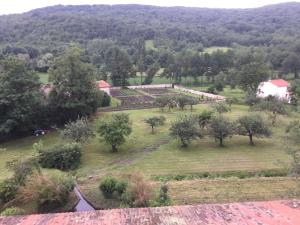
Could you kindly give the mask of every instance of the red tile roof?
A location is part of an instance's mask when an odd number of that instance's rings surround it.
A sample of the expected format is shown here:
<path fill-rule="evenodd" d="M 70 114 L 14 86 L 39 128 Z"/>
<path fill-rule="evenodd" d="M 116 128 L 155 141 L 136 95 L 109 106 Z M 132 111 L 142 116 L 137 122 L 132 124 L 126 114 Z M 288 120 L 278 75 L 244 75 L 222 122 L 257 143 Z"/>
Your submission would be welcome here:
<path fill-rule="evenodd" d="M 288 201 L 251 202 L 246 203 L 212 204 L 164 207 L 152 208 L 120 209 L 72 213 L 51 214 L 7 217 L 0 217 L 0 224 L 11 225 L 72 225 L 134 225 L 175 224 L 179 225 L 218 224 L 268 224 L 293 225 L 300 224 L 300 200 Z"/>
<path fill-rule="evenodd" d="M 268 81 L 275 85 L 279 87 L 288 87 L 289 85 L 290 84 L 286 81 L 282 79 L 277 79 L 276 80 L 272 80 Z"/>
<path fill-rule="evenodd" d="M 97 84 L 98 88 L 109 88 L 112 86 L 110 84 L 103 80 L 99 80 L 101 81 L 97 81 Z"/>

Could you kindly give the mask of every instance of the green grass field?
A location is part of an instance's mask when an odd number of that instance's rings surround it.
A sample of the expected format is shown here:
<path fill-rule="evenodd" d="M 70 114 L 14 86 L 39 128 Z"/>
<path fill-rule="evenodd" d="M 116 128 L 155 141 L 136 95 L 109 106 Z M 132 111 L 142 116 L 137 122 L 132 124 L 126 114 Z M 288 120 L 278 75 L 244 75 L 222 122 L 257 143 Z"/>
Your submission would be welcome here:
<path fill-rule="evenodd" d="M 46 84 L 49 83 L 49 74 L 47 73 L 43 73 L 39 72 L 37 73 L 39 77 L 42 84 Z"/>
<path fill-rule="evenodd" d="M 137 171 L 144 173 L 147 177 L 152 178 L 156 176 L 185 175 L 207 172 L 246 171 L 256 171 L 274 169 L 285 169 L 290 163 L 290 159 L 285 150 L 283 138 L 284 128 L 291 120 L 299 118 L 299 114 L 294 113 L 287 117 L 280 116 L 277 125 L 273 130 L 273 137 L 263 139 L 254 139 L 256 146 L 249 146 L 247 137 L 235 136 L 231 139 L 225 140 L 226 147 L 220 148 L 213 138 L 207 138 L 193 141 L 188 148 L 182 149 L 178 140 L 173 140 L 168 134 L 168 130 L 172 121 L 180 114 L 199 113 L 210 105 L 197 105 L 192 113 L 187 108 L 185 111 L 177 110 L 163 112 L 158 109 L 136 110 L 126 111 L 131 118 L 133 131 L 126 143 L 122 145 L 117 153 L 112 153 L 108 145 L 99 141 L 97 137 L 83 147 L 83 153 L 80 166 L 75 172 L 79 185 L 91 200 L 99 201 L 104 198 L 93 199 L 100 195 L 98 187 L 101 178 L 106 175 L 121 176 Z M 227 186 L 223 186 L 219 191 L 217 183 L 213 184 L 208 181 L 203 187 L 198 187 L 202 181 L 198 180 L 199 184 L 190 185 L 188 181 L 170 181 L 170 190 L 175 203 L 195 203 L 217 201 L 228 201 L 254 199 L 254 195 L 250 189 L 253 182 L 258 184 L 258 190 L 267 190 L 267 181 L 256 178 L 256 182 L 250 181 L 245 183 L 237 184 L 235 180 L 224 180 Z M 36 154 L 32 148 L 33 143 L 38 142 L 40 138 L 28 137 L 5 143 L 0 145 L 0 181 L 10 176 L 10 172 L 6 168 L 6 162 L 16 159 L 29 157 Z M 285 183 L 274 178 L 270 182 L 271 188 L 265 198 L 270 199 L 282 196 L 288 197 L 287 192 L 296 185 L 294 180 L 289 180 Z M 154 115 L 164 115 L 167 119 L 166 124 L 162 127 L 157 128 L 155 134 L 151 134 L 151 129 L 144 123 L 145 119 Z M 233 120 L 244 114 L 248 113 L 248 106 L 238 105 L 233 105 L 232 111 L 224 115 Z M 45 146 L 50 146 L 64 141 L 59 137 L 59 132 L 55 131 L 42 137 Z M 206 194 L 201 195 L 206 184 L 211 196 L 206 198 Z M 116 207 L 115 202 L 104 201 L 105 207 Z M 181 188 L 189 190 L 191 196 L 198 196 L 197 198 L 185 196 Z M 227 197 L 226 193 L 233 188 L 237 188 Z M 258 194 L 256 199 L 263 199 L 264 195 Z M 111 113 L 100 113 L 100 118 Z M 281 183 L 276 187 L 272 187 L 272 181 L 274 184 Z M 217 197 L 220 191 L 222 197 Z M 158 181 L 152 181 L 158 185 Z"/>

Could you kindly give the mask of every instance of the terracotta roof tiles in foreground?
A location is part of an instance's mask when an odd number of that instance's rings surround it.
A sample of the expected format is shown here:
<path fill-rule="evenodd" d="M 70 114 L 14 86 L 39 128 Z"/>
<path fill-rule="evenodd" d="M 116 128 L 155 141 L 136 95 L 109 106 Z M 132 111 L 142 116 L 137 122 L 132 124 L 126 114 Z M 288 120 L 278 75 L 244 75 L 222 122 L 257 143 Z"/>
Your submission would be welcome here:
<path fill-rule="evenodd" d="M 243 225 L 248 224 L 263 225 L 267 224 L 282 225 L 295 225 L 300 224 L 300 200 L 288 201 L 251 202 L 245 203 L 217 204 L 208 204 L 189 206 L 179 206 L 152 208 L 126 209 L 118 209 L 99 211 L 70 213 L 35 215 L 11 217 L 0 217 L 0 224 L 11 225 L 17 225 L 21 224 L 28 225 L 116 225 L 152 225 L 156 224 L 173 225 L 189 225 L 212 224 L 216 224 L 220 225 L 225 224 Z"/>

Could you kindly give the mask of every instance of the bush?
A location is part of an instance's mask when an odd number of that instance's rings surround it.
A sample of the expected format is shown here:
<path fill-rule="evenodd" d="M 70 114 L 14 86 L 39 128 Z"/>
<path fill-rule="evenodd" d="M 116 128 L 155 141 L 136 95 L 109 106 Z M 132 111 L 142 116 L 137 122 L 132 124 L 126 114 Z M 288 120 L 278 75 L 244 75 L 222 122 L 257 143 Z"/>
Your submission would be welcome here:
<path fill-rule="evenodd" d="M 116 189 L 117 183 L 118 183 L 116 179 L 111 177 L 107 177 L 103 179 L 100 184 L 99 188 L 103 194 L 105 198 L 111 198 L 113 194 Z"/>
<path fill-rule="evenodd" d="M 115 190 L 120 196 L 124 193 L 126 192 L 127 186 L 128 185 L 127 182 L 121 181 L 117 182 L 117 183 L 115 187 Z"/>
<path fill-rule="evenodd" d="M 123 203 L 131 207 L 145 207 L 149 206 L 150 200 L 151 199 L 153 194 L 152 192 L 152 188 L 149 182 L 139 173 L 135 173 L 133 174 L 132 174 L 129 180 L 130 181 L 126 192 L 121 196 Z"/>
<path fill-rule="evenodd" d="M 14 199 L 17 193 L 19 186 L 17 182 L 13 179 L 7 179 L 0 183 L 0 200 L 2 203 L 6 203 Z"/>
<path fill-rule="evenodd" d="M 24 215 L 25 213 L 25 211 L 23 209 L 15 207 L 9 207 L 11 208 L 6 208 L 5 210 L 0 213 L 0 216 L 11 216 L 20 215 Z"/>
<path fill-rule="evenodd" d="M 24 203 L 30 203 L 34 202 L 37 204 L 39 212 L 44 212 L 52 210 L 62 206 L 66 204 L 69 198 L 70 193 L 74 188 L 74 182 L 73 178 L 59 171 L 54 172 L 56 173 L 48 173 L 44 174 L 40 173 L 35 173 L 30 176 L 23 187 L 21 187 L 17 195 L 19 200 Z"/>
<path fill-rule="evenodd" d="M 224 83 L 222 81 L 218 80 L 214 82 L 216 83 L 214 84 L 217 91 L 223 91 L 224 87 Z"/>
<path fill-rule="evenodd" d="M 45 168 L 54 168 L 63 170 L 67 170 L 74 169 L 79 165 L 81 156 L 81 146 L 78 144 L 74 143 L 72 144 L 60 145 L 56 146 L 53 148 L 45 150 L 40 151 L 38 157 L 40 165 Z"/>
<path fill-rule="evenodd" d="M 207 89 L 207 92 L 213 94 L 215 94 L 215 86 L 214 85 L 210 85 Z"/>
<path fill-rule="evenodd" d="M 224 113 L 230 111 L 230 107 L 226 104 L 223 102 L 219 102 L 217 103 L 212 106 L 214 110 L 218 112 L 219 113 Z"/>
<path fill-rule="evenodd" d="M 102 104 L 101 102 L 101 107 L 105 107 L 110 106 L 111 100 L 110 96 L 105 92 L 103 94 Z"/>
<path fill-rule="evenodd" d="M 12 171 L 14 173 L 13 176 L 16 183 L 20 185 L 24 185 L 26 179 L 29 175 L 33 173 L 34 170 L 38 170 L 40 169 L 36 158 L 28 158 L 26 159 L 13 160 L 13 161 L 7 163 L 7 165 L 8 169 Z"/>
<path fill-rule="evenodd" d="M 168 190 L 169 190 L 167 185 L 165 184 L 163 185 L 162 185 L 160 189 L 159 200 L 160 205 L 168 205 L 169 203 L 170 198 L 169 198 L 168 194 Z"/>

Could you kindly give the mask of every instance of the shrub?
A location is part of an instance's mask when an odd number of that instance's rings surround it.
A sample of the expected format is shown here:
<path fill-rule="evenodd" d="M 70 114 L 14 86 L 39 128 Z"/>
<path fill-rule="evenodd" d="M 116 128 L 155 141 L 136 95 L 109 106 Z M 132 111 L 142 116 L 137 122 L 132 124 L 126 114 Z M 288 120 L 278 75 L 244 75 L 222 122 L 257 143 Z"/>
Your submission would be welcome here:
<path fill-rule="evenodd" d="M 40 151 L 38 157 L 40 165 L 45 168 L 54 168 L 63 170 L 67 170 L 74 169 L 79 165 L 81 156 L 81 147 L 79 144 L 73 143 L 72 144 L 60 145 L 54 147 L 49 149 Z"/>
<path fill-rule="evenodd" d="M 117 183 L 118 183 L 116 179 L 111 177 L 105 177 L 101 182 L 99 187 L 105 198 L 111 198 L 113 194 L 116 189 Z"/>
<path fill-rule="evenodd" d="M 25 181 L 28 176 L 28 175 L 32 174 L 34 170 L 39 170 L 39 166 L 36 158 L 27 158 L 29 159 L 24 159 L 14 160 L 10 162 L 7 163 L 7 168 L 13 172 L 14 173 L 13 177 L 17 184 L 22 185 L 24 185 Z"/>
<path fill-rule="evenodd" d="M 5 210 L 1 212 L 0 216 L 11 216 L 20 215 L 24 215 L 25 213 L 25 211 L 23 209 L 15 207 L 9 207 L 11 208 L 6 208 Z"/>
<path fill-rule="evenodd" d="M 224 113 L 230 111 L 230 107 L 226 104 L 223 102 L 219 102 L 217 103 L 212 106 L 215 111 L 219 113 Z"/>
<path fill-rule="evenodd" d="M 121 197 L 123 202 L 131 207 L 145 207 L 149 206 L 150 199 L 151 199 L 153 195 L 152 188 L 148 181 L 146 180 L 142 174 L 138 173 L 134 173 L 130 176 L 129 183 L 126 193 L 125 191 Z"/>
<path fill-rule="evenodd" d="M 213 94 L 215 94 L 215 86 L 214 85 L 210 85 L 207 89 L 207 92 Z"/>
<path fill-rule="evenodd" d="M 48 173 L 44 174 L 40 173 L 33 173 L 28 179 L 25 184 L 25 186 L 21 187 L 17 195 L 18 200 L 24 203 L 30 203 L 34 202 L 37 204 L 39 212 L 49 211 L 62 206 L 66 204 L 68 200 L 70 194 L 74 187 L 74 182 L 73 178 L 68 175 L 62 173 L 58 171 L 54 173 Z"/>
<path fill-rule="evenodd" d="M 17 193 L 19 186 L 17 182 L 13 179 L 7 179 L 0 183 L 0 200 L 2 203 L 6 203 L 14 199 Z"/>
<path fill-rule="evenodd" d="M 159 199 L 159 203 L 162 205 L 168 205 L 169 203 L 170 198 L 169 198 L 168 194 L 168 190 L 169 190 L 167 185 L 165 184 L 160 187 Z"/>
<path fill-rule="evenodd" d="M 127 186 L 128 185 L 127 182 L 121 181 L 117 182 L 117 183 L 115 187 L 115 190 L 120 196 L 124 193 L 126 192 Z"/>

